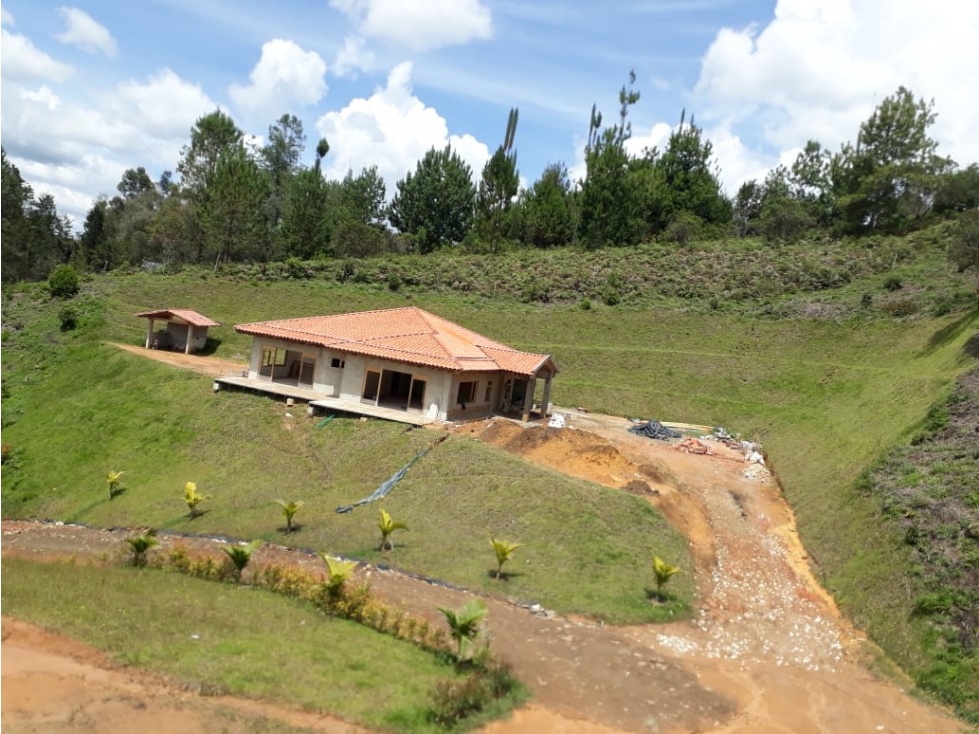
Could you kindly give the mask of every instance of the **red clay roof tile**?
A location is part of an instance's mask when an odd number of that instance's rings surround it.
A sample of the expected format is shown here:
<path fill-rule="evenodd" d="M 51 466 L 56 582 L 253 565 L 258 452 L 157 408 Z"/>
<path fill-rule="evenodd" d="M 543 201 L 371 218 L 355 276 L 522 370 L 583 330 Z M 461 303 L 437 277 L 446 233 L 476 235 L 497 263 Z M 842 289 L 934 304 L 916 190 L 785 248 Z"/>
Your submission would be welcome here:
<path fill-rule="evenodd" d="M 269 321 L 234 325 L 239 333 L 275 338 L 334 349 L 338 351 L 454 371 L 485 371 L 502 370 L 523 375 L 532 375 L 549 361 L 556 372 L 556 367 L 549 355 L 522 352 L 417 307 L 404 307 L 393 309 Z"/>
<path fill-rule="evenodd" d="M 161 320 L 181 320 L 197 327 L 202 327 L 221 326 L 218 322 L 212 320 L 195 311 L 186 309 L 159 309 L 161 310 L 148 311 L 135 314 L 137 317 L 150 318 Z"/>

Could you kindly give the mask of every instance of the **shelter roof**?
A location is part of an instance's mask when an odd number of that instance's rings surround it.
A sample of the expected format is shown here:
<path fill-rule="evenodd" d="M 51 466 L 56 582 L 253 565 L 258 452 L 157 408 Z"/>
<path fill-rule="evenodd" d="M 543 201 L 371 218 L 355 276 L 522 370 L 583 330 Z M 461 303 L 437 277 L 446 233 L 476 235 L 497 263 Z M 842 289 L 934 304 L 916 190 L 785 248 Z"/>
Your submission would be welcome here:
<path fill-rule="evenodd" d="M 137 317 L 159 320 L 172 321 L 189 324 L 196 327 L 203 327 L 220 326 L 219 323 L 195 311 L 186 309 L 160 309 L 151 311 L 141 312 L 136 314 Z"/>

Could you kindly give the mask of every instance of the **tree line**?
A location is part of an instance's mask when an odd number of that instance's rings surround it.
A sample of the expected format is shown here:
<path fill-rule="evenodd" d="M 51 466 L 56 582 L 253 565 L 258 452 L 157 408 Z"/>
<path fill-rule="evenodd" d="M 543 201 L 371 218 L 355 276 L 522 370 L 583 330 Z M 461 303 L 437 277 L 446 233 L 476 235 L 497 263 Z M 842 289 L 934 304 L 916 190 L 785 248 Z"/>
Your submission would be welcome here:
<path fill-rule="evenodd" d="M 762 180 L 745 182 L 732 198 L 723 192 L 711 142 L 685 111 L 663 147 L 629 153 L 630 112 L 640 98 L 632 73 L 620 91 L 618 116 L 608 125 L 595 105 L 590 114 L 583 180 L 573 181 L 564 163 L 549 164 L 531 186 L 520 190 L 516 148 L 518 109 L 511 109 L 500 145 L 477 176 L 451 146 L 429 150 L 399 182 L 390 199 L 376 165 L 331 181 L 320 170 L 331 148 L 325 138 L 317 142 L 313 164 L 303 166 L 307 138 L 299 118 L 286 113 L 269 127 L 265 145 L 252 145 L 230 117 L 218 110 L 196 120 L 177 166 L 177 178 L 167 170 L 154 182 L 143 166 L 124 171 L 115 196 L 100 196 L 93 204 L 77 237 L 49 194 L 35 198 L 31 187 L 2 152 L 2 280 L 40 280 L 62 263 L 98 273 L 124 266 L 168 268 L 188 263 L 263 262 L 297 259 L 364 257 L 407 252 L 432 253 L 450 245 L 492 254 L 515 248 L 631 246 L 655 238 L 681 243 L 700 237 L 760 236 L 773 240 L 793 240 L 815 227 L 839 236 L 906 232 L 954 212 L 974 211 L 979 204 L 979 165 L 960 166 L 940 154 L 928 131 L 937 117 L 933 106 L 903 87 L 881 102 L 859 128 L 856 141 L 831 151 L 810 139 L 791 166 L 778 165 Z"/>

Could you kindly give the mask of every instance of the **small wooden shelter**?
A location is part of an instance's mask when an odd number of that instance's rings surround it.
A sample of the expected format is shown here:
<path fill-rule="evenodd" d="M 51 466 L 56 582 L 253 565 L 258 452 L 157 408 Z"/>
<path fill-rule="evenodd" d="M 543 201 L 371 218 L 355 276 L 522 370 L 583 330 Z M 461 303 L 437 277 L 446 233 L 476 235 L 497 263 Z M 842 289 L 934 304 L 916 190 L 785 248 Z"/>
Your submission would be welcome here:
<path fill-rule="evenodd" d="M 135 316 L 148 319 L 145 345 L 146 349 L 170 349 L 188 354 L 198 351 L 206 345 L 208 328 L 212 326 L 220 326 L 220 324 L 197 312 L 186 309 L 162 309 L 137 313 Z M 156 322 L 164 322 L 164 328 L 155 331 Z"/>

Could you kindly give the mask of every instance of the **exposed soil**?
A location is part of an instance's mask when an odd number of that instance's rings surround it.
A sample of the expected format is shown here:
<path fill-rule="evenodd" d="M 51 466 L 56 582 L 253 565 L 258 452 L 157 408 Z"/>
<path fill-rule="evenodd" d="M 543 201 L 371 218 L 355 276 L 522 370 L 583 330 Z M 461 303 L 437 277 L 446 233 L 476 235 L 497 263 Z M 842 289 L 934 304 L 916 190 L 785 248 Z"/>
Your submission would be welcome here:
<path fill-rule="evenodd" d="M 248 367 L 247 363 L 239 362 L 207 355 L 189 354 L 167 350 L 155 350 L 126 344 L 114 343 L 113 346 L 136 355 L 215 377 L 220 377 L 232 375 L 239 375 Z"/>
<path fill-rule="evenodd" d="M 552 468 L 643 496 L 662 510 L 690 540 L 701 604 L 692 621 L 664 625 L 615 628 L 489 598 L 487 624 L 495 653 L 508 660 L 533 692 L 535 703 L 485 730 L 494 734 L 547 731 L 586 734 L 617 732 L 741 732 L 782 733 L 864 731 L 953 733 L 965 727 L 942 711 L 913 699 L 892 681 L 877 678 L 866 668 L 863 637 L 843 620 L 829 597 L 813 578 L 791 514 L 770 474 L 761 466 L 744 462 L 741 454 L 713 441 L 711 455 L 684 453 L 671 444 L 628 434 L 626 420 L 569 410 L 567 428 L 527 427 L 500 419 L 458 428 Z M 94 716 L 104 709 L 128 731 L 139 727 L 166 731 L 178 720 L 180 732 L 209 731 L 219 716 L 224 730 L 245 731 L 248 726 L 230 721 L 228 711 L 250 712 L 323 731 L 355 731 L 350 725 L 329 717 L 295 712 L 269 703 L 198 697 L 131 670 L 113 668 L 101 654 L 5 619 L 3 635 L 3 727 L 12 731 L 66 731 L 73 716 Z M 41 558 L 116 555 L 129 531 L 7 521 L 3 523 L 2 553 Z M 470 594 L 369 567 L 361 570 L 377 593 L 435 621 L 435 606 L 459 606 Z M 135 352 L 183 366 L 189 361 L 208 375 L 230 374 L 243 366 L 226 360 L 139 349 Z M 254 564 L 287 563 L 320 567 L 317 557 L 281 547 L 265 546 L 255 553 Z M 194 552 L 221 553 L 216 541 L 160 534 L 163 550 L 179 543 Z"/>

